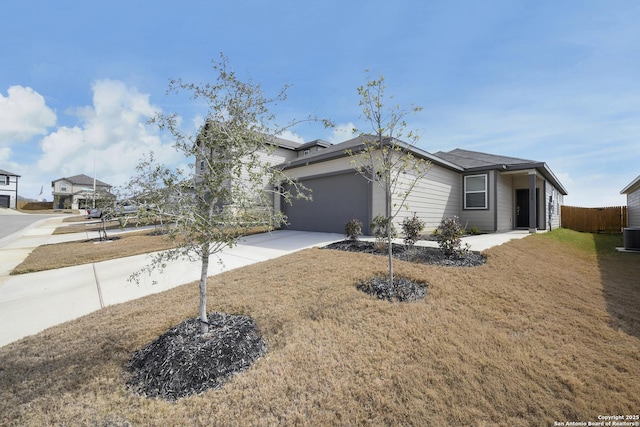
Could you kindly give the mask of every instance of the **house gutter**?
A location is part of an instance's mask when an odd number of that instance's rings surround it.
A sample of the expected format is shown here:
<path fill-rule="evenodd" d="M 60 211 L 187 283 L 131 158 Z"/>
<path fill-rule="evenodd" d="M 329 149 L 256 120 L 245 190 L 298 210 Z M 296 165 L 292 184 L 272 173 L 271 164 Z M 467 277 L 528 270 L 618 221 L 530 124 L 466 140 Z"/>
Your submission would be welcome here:
<path fill-rule="evenodd" d="M 310 157 L 283 163 L 277 166 L 284 170 L 307 166 L 308 165 L 349 156 L 348 149 L 355 152 L 360 151 L 364 148 L 365 143 L 361 143 L 342 149 L 338 149 L 334 151 L 321 153 Z M 459 172 L 464 172 L 464 168 L 420 149 L 398 140 L 394 140 L 395 145 L 399 146 L 405 151 L 445 168 Z M 383 145 L 392 145 L 391 139 L 388 139 Z"/>
<path fill-rule="evenodd" d="M 634 187 L 637 185 L 635 184 L 640 184 L 640 175 L 635 179 L 628 185 L 620 191 L 620 194 L 625 194 L 630 193 L 636 189 Z"/>
<path fill-rule="evenodd" d="M 523 171 L 534 169 L 539 170 L 542 176 L 543 176 L 548 180 L 558 189 L 561 194 L 566 195 L 568 194 L 568 192 L 549 168 L 545 162 L 538 162 L 536 163 L 527 163 L 507 165 L 502 164 L 482 166 L 465 169 L 465 172 L 474 172 L 490 170 L 504 171 L 508 172 Z"/>

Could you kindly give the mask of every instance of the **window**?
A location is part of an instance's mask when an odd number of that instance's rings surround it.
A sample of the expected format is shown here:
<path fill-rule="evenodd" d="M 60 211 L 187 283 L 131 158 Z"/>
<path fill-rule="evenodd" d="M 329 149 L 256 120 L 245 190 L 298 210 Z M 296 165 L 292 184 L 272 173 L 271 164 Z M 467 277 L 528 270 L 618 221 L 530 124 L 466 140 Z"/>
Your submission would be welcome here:
<path fill-rule="evenodd" d="M 487 196 L 487 175 L 472 175 L 464 177 L 464 209 L 488 209 Z"/>
<path fill-rule="evenodd" d="M 205 162 L 206 161 L 202 160 L 200 162 L 200 171 L 204 171 L 205 167 Z"/>
<path fill-rule="evenodd" d="M 10 176 L 4 176 L 0 175 L 0 184 L 5 185 L 9 185 L 10 182 L 9 177 Z"/>
<path fill-rule="evenodd" d="M 67 187 L 66 183 L 61 183 L 60 186 L 60 191 L 65 192 L 67 191 Z"/>
<path fill-rule="evenodd" d="M 310 154 L 310 150 L 309 149 L 305 149 L 303 152 L 303 156 L 308 156 Z"/>

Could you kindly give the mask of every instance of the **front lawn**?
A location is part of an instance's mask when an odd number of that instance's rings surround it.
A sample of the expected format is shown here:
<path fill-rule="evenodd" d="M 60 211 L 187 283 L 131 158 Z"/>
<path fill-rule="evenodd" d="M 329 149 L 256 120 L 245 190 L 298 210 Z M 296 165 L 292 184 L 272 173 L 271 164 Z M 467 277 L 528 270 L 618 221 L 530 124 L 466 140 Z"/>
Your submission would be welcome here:
<path fill-rule="evenodd" d="M 118 234 L 108 234 L 110 241 L 99 241 L 92 239 L 45 245 L 35 248 L 22 263 L 15 267 L 10 274 L 15 275 L 103 261 L 171 249 L 176 245 L 169 239 L 167 235 L 159 234 L 154 230 L 142 230 Z M 268 231 L 265 227 L 255 227 L 247 230 L 246 235 L 261 233 Z"/>
<path fill-rule="evenodd" d="M 12 275 L 28 273 L 108 260 L 169 249 L 174 246 L 166 235 L 152 235 L 149 230 L 116 235 L 111 241 L 102 242 L 91 239 L 39 246 L 33 250 L 23 262 L 14 268 Z"/>
<path fill-rule="evenodd" d="M 221 388 L 173 401 L 140 397 L 126 388 L 126 367 L 133 354 L 168 329 L 197 314 L 198 290 L 195 283 L 108 308 L 0 348 L 0 425 L 40 426 L 45 425 L 315 425 L 551 425 L 555 422 L 598 421 L 598 415 L 636 414 L 640 405 L 640 297 L 640 257 L 636 254 L 615 253 L 615 242 L 601 241 L 591 234 L 596 250 L 585 249 L 552 233 L 515 240 L 487 251 L 487 264 L 477 267 L 448 267 L 395 262 L 396 274 L 430 285 L 426 298 L 415 303 L 395 303 L 379 300 L 356 289 L 356 283 L 386 271 L 386 260 L 379 256 L 315 248 L 211 277 L 209 291 L 209 310 L 252 317 L 266 342 L 267 353 Z"/>

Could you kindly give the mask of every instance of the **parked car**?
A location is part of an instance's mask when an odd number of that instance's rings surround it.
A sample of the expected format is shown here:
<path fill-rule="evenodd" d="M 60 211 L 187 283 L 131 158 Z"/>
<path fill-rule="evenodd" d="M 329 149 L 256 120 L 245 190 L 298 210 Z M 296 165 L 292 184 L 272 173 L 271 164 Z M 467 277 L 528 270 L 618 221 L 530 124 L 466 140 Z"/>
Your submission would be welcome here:
<path fill-rule="evenodd" d="M 122 206 L 118 206 L 115 211 L 116 215 L 130 215 L 135 214 L 138 212 L 138 208 L 135 206 L 129 205 L 126 205 Z"/>
<path fill-rule="evenodd" d="M 86 219 L 97 218 L 101 218 L 102 216 L 102 212 L 100 209 L 94 208 L 89 208 L 91 209 L 87 209 Z"/>

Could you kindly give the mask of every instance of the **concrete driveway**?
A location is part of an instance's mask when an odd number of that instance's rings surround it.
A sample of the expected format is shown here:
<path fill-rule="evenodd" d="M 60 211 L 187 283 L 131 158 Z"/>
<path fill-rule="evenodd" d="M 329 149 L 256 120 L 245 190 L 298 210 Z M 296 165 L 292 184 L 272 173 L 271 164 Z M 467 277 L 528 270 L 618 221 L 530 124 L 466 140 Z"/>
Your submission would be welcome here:
<path fill-rule="evenodd" d="M 53 230 L 62 224 L 63 217 L 44 220 L 0 243 L 0 326 L 0 347 L 7 344 L 50 327 L 85 315 L 109 305 L 116 304 L 167 290 L 199 279 L 199 264 L 185 260 L 171 263 L 162 273 L 156 271 L 149 276 L 142 276 L 140 284 L 128 282 L 128 277 L 149 263 L 150 256 L 146 254 L 101 262 L 15 276 L 9 276 L 9 272 L 23 260 L 36 246 L 74 240 L 81 240 L 97 237 L 97 232 L 93 232 L 59 235 L 52 235 Z M 326 245 L 344 239 L 342 234 L 293 231 L 276 231 L 245 237 L 235 248 L 227 248 L 210 261 L 209 275 L 215 275 L 225 271 L 278 257 L 307 248 Z M 517 232 L 465 237 L 472 249 L 480 251 L 515 238 L 527 237 L 527 232 Z M 435 242 L 418 242 L 426 246 L 437 246 Z"/>

